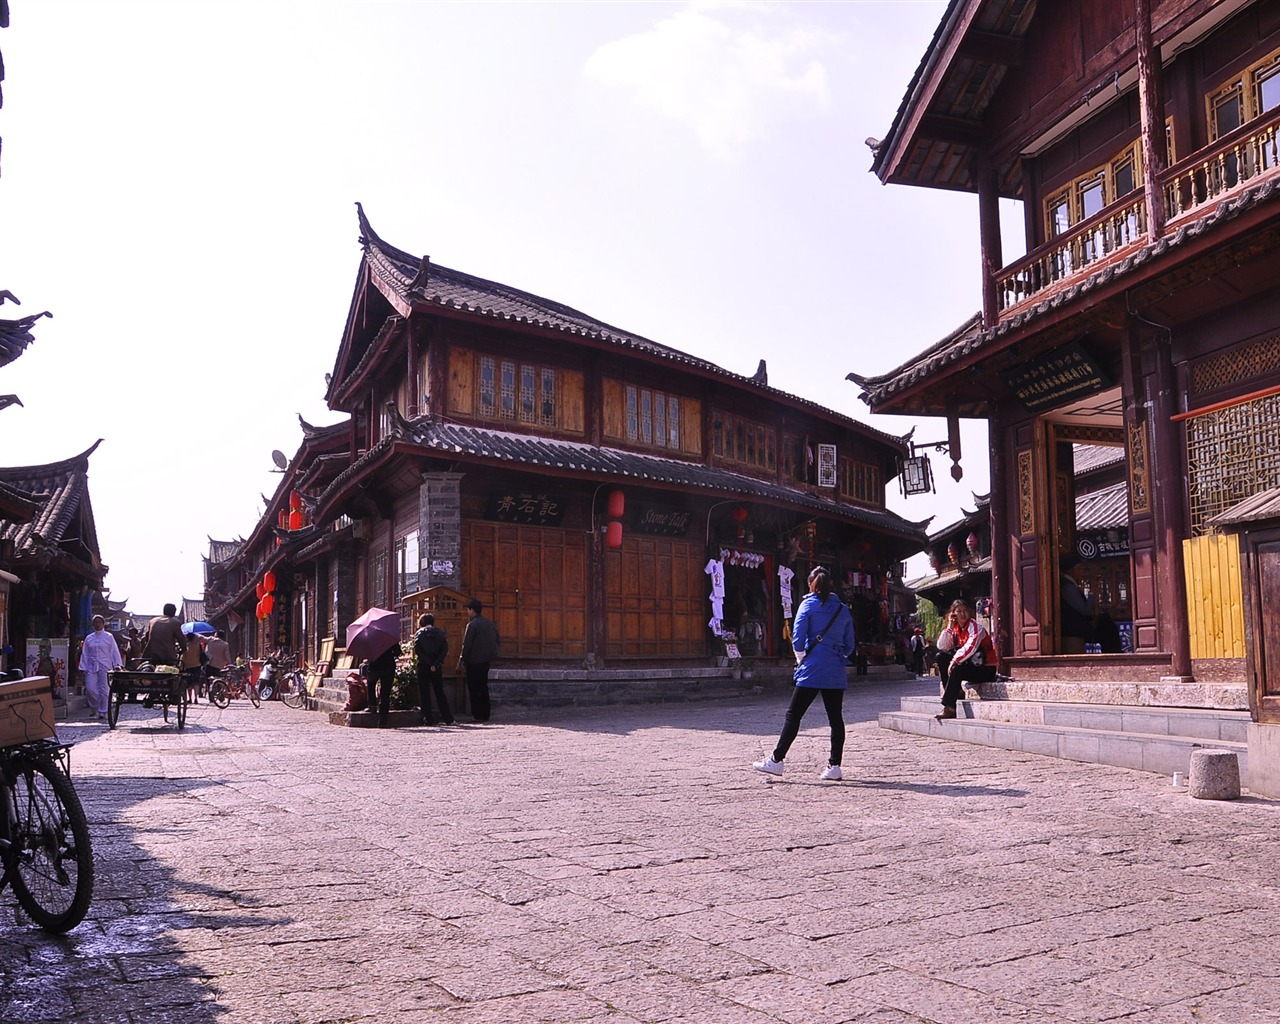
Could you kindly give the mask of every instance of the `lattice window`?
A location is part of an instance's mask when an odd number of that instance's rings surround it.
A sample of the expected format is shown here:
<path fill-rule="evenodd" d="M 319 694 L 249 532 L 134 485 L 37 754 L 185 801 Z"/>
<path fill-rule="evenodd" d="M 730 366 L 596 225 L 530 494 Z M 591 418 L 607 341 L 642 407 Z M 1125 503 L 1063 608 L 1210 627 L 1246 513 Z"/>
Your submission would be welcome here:
<path fill-rule="evenodd" d="M 1194 366 L 1191 372 L 1191 391 L 1196 394 L 1203 394 L 1230 385 L 1259 378 L 1280 371 L 1280 336 L 1274 336 L 1204 360 Z"/>
<path fill-rule="evenodd" d="M 491 357 L 481 357 L 480 362 L 479 395 L 479 402 L 480 410 L 483 415 L 492 416 L 495 410 L 496 378 L 496 367 L 495 360 Z"/>
<path fill-rule="evenodd" d="M 516 419 L 516 366 L 514 362 L 503 360 L 500 365 L 500 403 L 499 414 L 502 419 Z"/>
<path fill-rule="evenodd" d="M 1271 395 L 1186 420 L 1190 523 L 1193 536 L 1206 535 L 1208 520 L 1243 500 L 1269 488 L 1280 486 L 1280 395 Z"/>

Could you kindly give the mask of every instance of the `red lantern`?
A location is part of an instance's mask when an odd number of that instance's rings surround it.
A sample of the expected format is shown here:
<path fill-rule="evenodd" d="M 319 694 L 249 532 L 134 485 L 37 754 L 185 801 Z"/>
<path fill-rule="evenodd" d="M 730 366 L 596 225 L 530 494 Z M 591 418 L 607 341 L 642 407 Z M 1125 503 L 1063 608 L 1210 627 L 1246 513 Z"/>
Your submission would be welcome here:
<path fill-rule="evenodd" d="M 260 599 L 257 604 L 255 611 L 256 617 L 260 620 L 265 618 L 263 611 L 263 601 Z"/>
<path fill-rule="evenodd" d="M 976 532 L 971 532 L 966 539 L 966 545 L 971 555 L 977 557 L 979 550 L 980 541 Z"/>
<path fill-rule="evenodd" d="M 614 519 L 621 519 L 624 513 L 625 505 L 625 494 L 620 490 L 613 490 L 608 494 L 607 511 L 608 516 Z"/>
<path fill-rule="evenodd" d="M 289 513 L 289 521 L 288 525 L 290 530 L 298 530 L 302 528 L 303 524 L 303 513 L 297 509 Z"/>
<path fill-rule="evenodd" d="M 731 515 L 735 522 L 740 524 L 746 520 L 748 516 L 748 509 L 743 505 L 737 505 L 732 511 Z"/>
<path fill-rule="evenodd" d="M 302 506 L 302 498 L 299 492 L 295 490 L 290 493 L 289 505 L 291 510 L 299 510 Z"/>
<path fill-rule="evenodd" d="M 264 618 L 270 615 L 273 609 L 274 601 L 273 594 L 267 593 L 262 600 L 263 614 Z"/>
<path fill-rule="evenodd" d="M 273 571 L 268 570 L 264 575 L 263 580 L 263 588 L 265 593 L 270 593 L 274 591 L 276 586 L 276 577 Z"/>
<path fill-rule="evenodd" d="M 623 528 L 622 523 L 618 521 L 613 521 L 607 524 L 606 533 L 606 546 L 611 549 L 618 549 L 622 546 Z"/>
<path fill-rule="evenodd" d="M 257 598 L 260 602 L 265 595 L 266 591 L 263 582 L 260 581 L 257 585 L 255 590 Z"/>
<path fill-rule="evenodd" d="M 953 542 L 947 546 L 947 554 L 949 561 L 954 565 L 958 565 L 959 559 L 959 548 L 957 544 Z"/>

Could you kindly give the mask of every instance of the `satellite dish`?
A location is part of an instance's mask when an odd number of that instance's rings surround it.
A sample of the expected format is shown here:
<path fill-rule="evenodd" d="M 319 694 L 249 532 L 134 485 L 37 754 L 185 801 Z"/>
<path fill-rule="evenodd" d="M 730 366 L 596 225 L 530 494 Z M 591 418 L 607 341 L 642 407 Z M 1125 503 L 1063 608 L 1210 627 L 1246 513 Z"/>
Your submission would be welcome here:
<path fill-rule="evenodd" d="M 278 450 L 271 451 L 271 457 L 276 467 L 282 471 L 288 468 L 288 461 L 283 453 Z"/>

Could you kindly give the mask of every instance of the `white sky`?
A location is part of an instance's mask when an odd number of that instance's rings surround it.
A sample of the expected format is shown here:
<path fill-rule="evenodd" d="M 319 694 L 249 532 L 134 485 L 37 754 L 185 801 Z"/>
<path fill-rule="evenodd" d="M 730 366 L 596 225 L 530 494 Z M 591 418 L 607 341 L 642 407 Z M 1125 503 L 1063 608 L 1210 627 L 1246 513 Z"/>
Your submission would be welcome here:
<path fill-rule="evenodd" d="M 24 357 L 0 371 L 0 393 L 17 393 L 26 405 L 0 411 L 0 465 L 28 465 L 66 458 L 105 438 L 91 462 L 90 489 L 112 597 L 143 613 L 200 593 L 207 540 L 247 535 L 276 485 L 270 450 L 293 454 L 302 439 L 297 414 L 318 425 L 338 419 L 322 403 L 359 265 L 355 200 L 387 242 L 436 262 L 564 302 L 609 323 L 749 375 L 767 358 L 770 384 L 901 435 L 913 421 L 870 416 L 845 373 L 885 373 L 956 327 L 981 305 L 975 197 L 878 184 L 864 139 L 884 135 L 943 12 L 946 0 L 870 0 L 818 3 L 458 3 L 189 0 L 11 0 L 11 28 L 0 32 L 6 77 L 0 120 L 0 283 L 23 302 L 0 308 L 4 319 L 49 310 Z M 903 501 L 893 481 L 889 504 L 907 518 L 947 525 L 989 488 L 985 423 L 965 426 L 965 480 L 951 484 L 946 456 L 933 456 L 940 494 Z M 944 423 L 922 423 L 916 439 L 944 438 Z"/>

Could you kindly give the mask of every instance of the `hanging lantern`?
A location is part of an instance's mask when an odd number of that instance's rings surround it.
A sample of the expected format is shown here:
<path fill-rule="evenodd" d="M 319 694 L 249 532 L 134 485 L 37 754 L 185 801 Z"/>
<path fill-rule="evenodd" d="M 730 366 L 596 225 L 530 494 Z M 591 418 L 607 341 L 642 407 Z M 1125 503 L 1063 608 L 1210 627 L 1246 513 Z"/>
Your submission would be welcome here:
<path fill-rule="evenodd" d="M 264 593 L 270 593 L 274 591 L 276 586 L 276 574 L 272 571 L 268 570 L 264 575 L 263 580 L 263 585 Z"/>
<path fill-rule="evenodd" d="M 614 490 L 609 493 L 607 503 L 607 512 L 608 516 L 614 519 L 621 519 L 624 513 L 625 505 L 625 496 L 623 491 L 619 490 Z"/>
<path fill-rule="evenodd" d="M 959 559 L 959 546 L 954 542 L 948 545 L 947 554 L 949 561 L 954 565 L 958 565 Z"/>
<path fill-rule="evenodd" d="M 936 573 L 934 574 L 939 574 L 941 570 L 942 562 L 940 557 L 936 551 L 930 553 L 929 559 L 930 565 Z"/>
<path fill-rule="evenodd" d="M 273 594 L 267 593 L 262 600 L 264 618 L 270 615 L 273 609 L 274 601 Z"/>
<path fill-rule="evenodd" d="M 265 595 L 266 591 L 263 582 L 260 581 L 256 586 L 255 592 L 259 603 Z"/>
<path fill-rule="evenodd" d="M 738 504 L 732 511 L 731 515 L 734 521 L 740 524 L 744 522 L 748 517 L 748 511 L 745 505 Z"/>
<path fill-rule="evenodd" d="M 295 490 L 290 493 L 289 506 L 291 510 L 298 510 L 302 508 L 302 498 L 299 492 Z"/>
<path fill-rule="evenodd" d="M 606 547 L 613 549 L 618 549 L 622 547 L 623 527 L 621 522 L 615 520 L 607 524 L 605 537 L 606 539 Z"/>
<path fill-rule="evenodd" d="M 263 601 L 260 599 L 257 604 L 255 611 L 256 617 L 260 620 L 264 619 L 265 615 L 263 611 Z"/>
<path fill-rule="evenodd" d="M 977 557 L 979 550 L 980 541 L 976 532 L 971 532 L 966 539 L 966 545 L 971 555 Z"/>
<path fill-rule="evenodd" d="M 304 520 L 302 511 L 296 509 L 289 513 L 288 528 L 291 530 L 298 530 L 302 528 Z"/>

